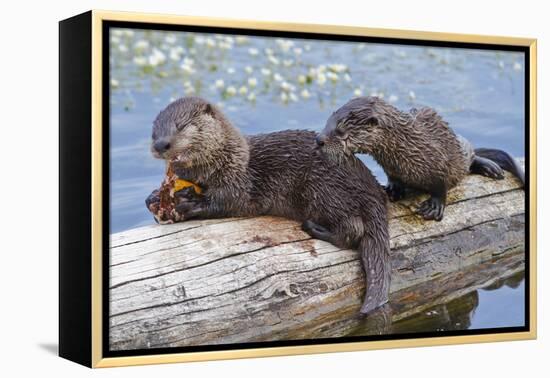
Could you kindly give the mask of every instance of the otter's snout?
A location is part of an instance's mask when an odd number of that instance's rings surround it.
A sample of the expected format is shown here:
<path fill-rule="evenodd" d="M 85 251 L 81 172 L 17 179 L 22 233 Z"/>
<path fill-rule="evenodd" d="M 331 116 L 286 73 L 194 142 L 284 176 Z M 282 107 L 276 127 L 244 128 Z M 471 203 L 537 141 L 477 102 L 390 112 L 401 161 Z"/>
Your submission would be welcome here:
<path fill-rule="evenodd" d="M 316 138 L 316 142 L 319 147 L 323 147 L 326 143 L 328 139 L 328 137 L 324 134 L 319 134 Z"/>
<path fill-rule="evenodd" d="M 170 149 L 170 142 L 166 140 L 162 140 L 162 139 L 154 142 L 152 147 L 153 147 L 154 152 L 161 156 Z"/>

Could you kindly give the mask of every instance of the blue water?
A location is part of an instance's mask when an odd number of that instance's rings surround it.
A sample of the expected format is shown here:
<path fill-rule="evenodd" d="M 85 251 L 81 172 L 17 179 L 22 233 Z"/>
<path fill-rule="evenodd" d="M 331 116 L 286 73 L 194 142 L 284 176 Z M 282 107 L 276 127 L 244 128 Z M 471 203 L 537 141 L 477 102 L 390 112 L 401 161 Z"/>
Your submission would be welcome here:
<path fill-rule="evenodd" d="M 454 129 L 478 147 L 491 147 L 503 149 L 516 156 L 524 156 L 524 54 L 514 52 L 422 47 L 259 37 L 238 37 L 191 33 L 114 29 L 111 33 L 110 66 L 111 92 L 111 233 L 154 223 L 143 201 L 152 190 L 158 187 L 164 175 L 164 162 L 152 158 L 149 148 L 152 123 L 158 112 L 174 99 L 186 95 L 199 95 L 219 105 L 233 123 L 244 133 L 249 134 L 287 129 L 321 130 L 330 113 L 356 95 L 378 95 L 402 109 L 424 106 L 431 106 L 441 113 Z M 523 309 L 523 300 L 518 293 L 498 290 L 479 293 L 479 305 L 471 327 L 495 326 L 495 319 L 523 321 L 519 315 L 502 316 L 502 307 Z M 386 180 L 384 173 L 369 157 L 361 157 L 382 183 Z"/>

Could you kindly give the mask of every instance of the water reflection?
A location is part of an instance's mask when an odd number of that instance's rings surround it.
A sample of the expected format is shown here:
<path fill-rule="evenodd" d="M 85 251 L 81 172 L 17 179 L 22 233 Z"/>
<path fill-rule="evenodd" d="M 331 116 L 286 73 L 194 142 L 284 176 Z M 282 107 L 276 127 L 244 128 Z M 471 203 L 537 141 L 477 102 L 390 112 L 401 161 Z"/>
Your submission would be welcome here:
<path fill-rule="evenodd" d="M 439 332 L 460 330 L 523 326 L 525 322 L 525 288 L 524 284 L 525 278 L 525 272 L 520 272 L 508 278 L 499 280 L 493 284 L 484 288 L 472 291 L 460 297 L 444 303 L 438 304 L 409 317 L 392 323 L 391 318 L 394 313 L 387 307 L 369 317 L 365 318 L 360 326 L 354 328 L 350 335 L 402 334 L 424 332 Z"/>

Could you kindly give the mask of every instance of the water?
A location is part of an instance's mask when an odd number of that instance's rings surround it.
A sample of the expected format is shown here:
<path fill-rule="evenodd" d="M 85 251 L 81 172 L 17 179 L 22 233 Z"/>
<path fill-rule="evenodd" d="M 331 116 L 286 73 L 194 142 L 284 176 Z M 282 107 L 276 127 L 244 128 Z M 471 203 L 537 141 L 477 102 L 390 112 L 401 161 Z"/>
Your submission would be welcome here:
<path fill-rule="evenodd" d="M 397 322 L 392 325 L 392 332 L 398 334 L 414 332 L 439 332 L 472 329 L 479 329 L 509 327 L 522 327 L 525 323 L 524 303 L 525 299 L 525 276 L 522 272 L 503 280 L 500 280 L 495 284 L 485 288 L 473 291 L 461 297 L 440 305 L 435 306 L 423 312 Z"/>
<path fill-rule="evenodd" d="M 241 37 L 178 32 L 113 29 L 110 36 L 111 124 L 111 233 L 154 223 L 143 201 L 152 190 L 158 187 L 164 174 L 164 162 L 152 158 L 149 149 L 152 122 L 159 111 L 174 99 L 186 95 L 200 95 L 218 104 L 231 120 L 243 133 L 250 134 L 288 129 L 320 130 L 331 113 L 354 95 L 379 95 L 402 109 L 424 106 L 431 106 L 441 113 L 455 130 L 479 147 L 491 147 L 503 149 L 515 156 L 524 156 L 524 54 L 513 52 L 457 49 L 257 37 Z M 506 308 L 523 308 L 523 300 L 516 295 L 500 289 L 492 292 L 477 292 L 479 304 L 476 314 L 469 327 L 485 327 L 494 323 L 493 311 L 508 300 L 515 302 Z M 382 171 L 369 157 L 361 157 L 382 183 L 387 179 Z M 516 320 L 521 318 L 517 315 L 509 315 Z"/>

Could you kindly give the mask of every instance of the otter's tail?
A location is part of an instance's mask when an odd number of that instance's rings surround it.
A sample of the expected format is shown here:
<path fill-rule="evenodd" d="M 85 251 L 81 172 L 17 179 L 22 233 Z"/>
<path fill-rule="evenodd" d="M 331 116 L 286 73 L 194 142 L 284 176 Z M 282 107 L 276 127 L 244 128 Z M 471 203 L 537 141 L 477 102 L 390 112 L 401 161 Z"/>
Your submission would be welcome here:
<path fill-rule="evenodd" d="M 475 151 L 475 155 L 484 158 L 491 160 L 503 169 L 511 173 L 517 177 L 521 182 L 524 187 L 525 185 L 525 175 L 523 169 L 519 165 L 515 159 L 507 153 L 501 150 L 496 149 L 482 148 L 476 148 Z"/>
<path fill-rule="evenodd" d="M 366 276 L 366 292 L 364 301 L 361 310 L 361 314 L 367 314 L 371 312 L 389 301 L 389 295 L 391 272 L 390 249 L 387 235 L 378 235 L 374 237 L 370 235 L 364 235 L 360 242 L 359 248 Z"/>

